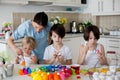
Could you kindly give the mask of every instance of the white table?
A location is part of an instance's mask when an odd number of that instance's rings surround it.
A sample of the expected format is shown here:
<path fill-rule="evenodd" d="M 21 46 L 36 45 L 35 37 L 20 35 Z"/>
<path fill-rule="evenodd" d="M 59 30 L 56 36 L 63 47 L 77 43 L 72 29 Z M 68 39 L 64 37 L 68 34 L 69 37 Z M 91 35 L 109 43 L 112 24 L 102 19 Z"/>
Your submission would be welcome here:
<path fill-rule="evenodd" d="M 20 65 L 15 64 L 14 67 L 13 76 L 9 77 L 8 77 L 2 80 L 32 80 L 32 78 L 31 77 L 26 75 L 22 75 L 22 76 L 18 74 L 18 70 L 20 67 Z M 81 79 L 79 80 L 90 80 L 88 76 L 81 75 Z M 32 64 L 31 69 L 35 69 L 36 68 L 41 65 L 33 65 Z M 66 80 L 76 80 L 78 79 L 74 76 L 75 77 L 72 77 Z"/>

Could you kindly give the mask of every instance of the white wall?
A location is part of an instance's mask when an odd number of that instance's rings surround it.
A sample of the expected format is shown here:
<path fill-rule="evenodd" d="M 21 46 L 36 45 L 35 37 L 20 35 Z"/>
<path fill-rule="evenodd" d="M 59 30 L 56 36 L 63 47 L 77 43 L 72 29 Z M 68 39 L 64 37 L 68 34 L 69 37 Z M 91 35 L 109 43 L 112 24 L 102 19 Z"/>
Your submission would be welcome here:
<path fill-rule="evenodd" d="M 14 12 L 33 12 L 46 11 L 55 11 L 53 10 L 57 11 L 60 11 L 65 9 L 62 7 L 52 7 L 42 6 L 28 5 L 19 5 L 13 4 L 15 5 L 9 4 L 0 4 L 0 31 L 1 29 L 2 23 L 6 21 L 8 21 L 12 22 L 12 17 L 13 19 L 12 14 Z"/>

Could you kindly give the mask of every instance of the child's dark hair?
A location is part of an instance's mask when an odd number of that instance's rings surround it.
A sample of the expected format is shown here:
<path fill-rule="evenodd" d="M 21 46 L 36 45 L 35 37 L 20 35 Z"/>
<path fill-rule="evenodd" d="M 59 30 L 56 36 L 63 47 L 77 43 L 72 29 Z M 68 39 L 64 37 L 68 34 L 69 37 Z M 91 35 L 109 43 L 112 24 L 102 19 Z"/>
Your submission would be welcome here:
<path fill-rule="evenodd" d="M 48 22 L 48 17 L 46 13 L 44 12 L 40 12 L 38 13 L 34 16 L 34 17 L 33 21 L 40 25 L 42 25 L 43 27 L 47 27 L 46 26 Z"/>
<path fill-rule="evenodd" d="M 90 40 L 89 39 L 90 32 L 92 31 L 95 37 L 96 40 L 97 38 L 97 41 L 100 37 L 100 32 L 98 27 L 94 25 L 89 25 L 91 26 L 86 27 L 84 33 L 84 35 L 83 36 L 86 41 Z"/>
<path fill-rule="evenodd" d="M 52 44 L 53 42 L 51 39 L 52 34 L 53 30 L 56 34 L 58 34 L 59 37 L 63 38 L 65 35 L 65 29 L 63 25 L 61 24 L 54 24 L 51 28 L 49 34 L 49 44 Z"/>

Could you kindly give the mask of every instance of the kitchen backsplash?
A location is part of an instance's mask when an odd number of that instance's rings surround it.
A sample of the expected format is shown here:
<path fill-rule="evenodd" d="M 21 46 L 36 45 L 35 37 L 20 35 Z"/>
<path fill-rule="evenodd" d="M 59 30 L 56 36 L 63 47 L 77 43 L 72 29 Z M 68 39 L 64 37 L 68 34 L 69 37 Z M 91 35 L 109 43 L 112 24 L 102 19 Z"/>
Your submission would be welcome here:
<path fill-rule="evenodd" d="M 67 33 L 68 32 L 70 31 L 70 22 L 75 21 L 78 23 L 82 22 L 86 20 L 88 20 L 92 21 L 93 18 L 92 17 L 90 14 L 82 14 L 75 12 L 45 12 L 47 13 L 49 18 L 58 16 L 67 18 L 67 24 L 64 25 Z M 13 29 L 15 30 L 18 26 L 19 24 L 25 20 L 29 19 L 33 19 L 33 18 L 35 14 L 36 13 L 22 13 L 24 12 L 20 13 L 22 12 L 16 12 L 18 13 L 13 13 L 13 27 L 14 25 Z"/>
<path fill-rule="evenodd" d="M 120 15 L 112 15 L 114 16 L 110 15 L 108 16 L 100 16 L 96 17 L 96 21 L 98 21 L 96 23 L 98 26 L 103 28 L 104 32 L 109 32 L 109 30 L 120 30 Z"/>
<path fill-rule="evenodd" d="M 67 32 L 71 31 L 70 30 L 70 22 L 75 21 L 78 23 L 83 22 L 88 20 L 92 22 L 92 24 L 99 26 L 97 27 L 102 27 L 104 32 L 109 32 L 107 31 L 115 28 L 120 28 L 120 21 L 119 23 L 120 19 L 120 15 L 112 16 L 92 16 L 92 15 L 88 13 L 84 13 L 70 12 L 45 12 L 47 13 L 49 18 L 51 17 L 55 17 L 58 16 L 67 18 L 67 24 L 65 24 L 66 33 Z M 29 19 L 33 19 L 33 18 L 35 14 L 36 13 L 28 13 L 18 12 L 16 13 L 17 12 L 13 13 L 13 27 L 14 25 L 13 29 L 15 30 L 18 26 L 19 24 L 25 20 Z"/>

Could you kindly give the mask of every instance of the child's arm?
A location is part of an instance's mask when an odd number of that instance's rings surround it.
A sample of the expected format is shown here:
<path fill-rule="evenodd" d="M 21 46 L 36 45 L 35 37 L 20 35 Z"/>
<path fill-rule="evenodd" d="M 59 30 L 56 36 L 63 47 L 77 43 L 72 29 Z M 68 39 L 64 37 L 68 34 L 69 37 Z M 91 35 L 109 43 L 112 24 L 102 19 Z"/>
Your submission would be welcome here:
<path fill-rule="evenodd" d="M 78 58 L 77 63 L 81 65 L 84 64 L 85 57 L 88 50 L 88 46 L 86 45 L 87 46 L 81 45 L 80 48 L 80 52 Z"/>
<path fill-rule="evenodd" d="M 64 58 L 64 56 L 60 55 L 62 56 L 58 55 L 58 62 L 60 62 L 62 64 L 68 65 L 72 64 L 72 59 L 69 59 L 65 61 Z"/>
<path fill-rule="evenodd" d="M 101 45 L 101 51 L 98 50 L 97 53 L 99 59 L 102 65 L 108 65 L 108 64 L 105 54 L 104 47 L 105 46 Z"/>
<path fill-rule="evenodd" d="M 72 59 L 68 59 L 67 61 L 66 59 L 66 65 L 71 65 L 72 63 Z"/>
<path fill-rule="evenodd" d="M 57 55 L 58 54 L 54 54 L 52 58 L 49 60 L 44 60 L 44 63 L 47 64 L 53 64 L 56 59 Z"/>
<path fill-rule="evenodd" d="M 37 64 L 37 60 L 38 60 L 36 56 L 34 55 L 35 56 L 31 56 L 31 59 L 33 64 Z"/>

